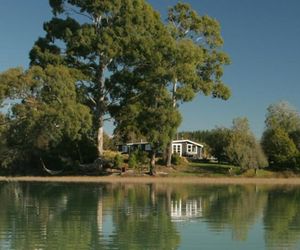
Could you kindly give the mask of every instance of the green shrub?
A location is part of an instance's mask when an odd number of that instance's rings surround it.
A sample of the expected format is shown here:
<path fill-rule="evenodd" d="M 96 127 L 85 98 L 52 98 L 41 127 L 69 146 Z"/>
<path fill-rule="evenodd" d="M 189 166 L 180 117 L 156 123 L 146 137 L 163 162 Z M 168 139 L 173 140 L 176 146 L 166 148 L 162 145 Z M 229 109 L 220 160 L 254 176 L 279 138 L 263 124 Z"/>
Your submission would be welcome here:
<path fill-rule="evenodd" d="M 140 150 L 139 149 L 136 153 L 136 156 L 138 164 L 143 165 L 148 164 L 149 160 L 148 153 L 144 151 Z"/>
<path fill-rule="evenodd" d="M 136 152 L 132 152 L 129 156 L 128 164 L 129 168 L 136 168 L 138 164 L 136 154 Z"/>
<path fill-rule="evenodd" d="M 298 153 L 296 157 L 296 168 L 300 169 L 300 153 Z"/>
<path fill-rule="evenodd" d="M 144 151 L 140 150 L 136 150 L 130 154 L 128 162 L 129 168 L 133 168 L 135 169 L 142 170 L 143 166 L 149 163 L 148 153 Z"/>
<path fill-rule="evenodd" d="M 173 154 L 171 159 L 171 163 L 174 165 L 176 165 L 176 166 L 181 164 L 181 157 L 177 154 Z"/>
<path fill-rule="evenodd" d="M 118 154 L 116 155 L 115 155 L 113 163 L 114 168 L 121 168 L 123 164 L 124 161 L 123 160 L 122 156 Z"/>

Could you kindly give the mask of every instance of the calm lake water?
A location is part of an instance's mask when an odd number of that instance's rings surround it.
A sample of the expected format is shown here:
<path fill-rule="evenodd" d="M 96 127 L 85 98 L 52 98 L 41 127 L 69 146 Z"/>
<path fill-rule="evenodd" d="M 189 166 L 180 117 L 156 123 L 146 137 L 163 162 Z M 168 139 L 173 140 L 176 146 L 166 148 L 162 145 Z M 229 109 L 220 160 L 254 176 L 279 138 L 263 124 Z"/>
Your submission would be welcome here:
<path fill-rule="evenodd" d="M 0 250 L 22 249 L 26 250 L 43 249 L 131 249 L 231 249 L 300 249 L 300 187 L 257 186 L 253 185 L 178 185 L 151 184 L 145 185 L 115 184 L 68 184 L 34 183 L 0 183 Z"/>

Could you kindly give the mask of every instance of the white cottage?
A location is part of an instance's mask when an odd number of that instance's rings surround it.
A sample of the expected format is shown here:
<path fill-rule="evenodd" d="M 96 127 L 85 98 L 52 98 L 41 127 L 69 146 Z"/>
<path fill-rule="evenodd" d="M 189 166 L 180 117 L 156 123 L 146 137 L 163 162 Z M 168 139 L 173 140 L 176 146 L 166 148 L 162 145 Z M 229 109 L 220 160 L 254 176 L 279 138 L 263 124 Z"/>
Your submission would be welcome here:
<path fill-rule="evenodd" d="M 203 155 L 203 150 L 204 146 L 203 145 L 190 140 L 174 140 L 172 143 L 172 154 L 176 153 L 177 154 L 181 156 L 194 158 L 198 159 L 202 159 Z"/>

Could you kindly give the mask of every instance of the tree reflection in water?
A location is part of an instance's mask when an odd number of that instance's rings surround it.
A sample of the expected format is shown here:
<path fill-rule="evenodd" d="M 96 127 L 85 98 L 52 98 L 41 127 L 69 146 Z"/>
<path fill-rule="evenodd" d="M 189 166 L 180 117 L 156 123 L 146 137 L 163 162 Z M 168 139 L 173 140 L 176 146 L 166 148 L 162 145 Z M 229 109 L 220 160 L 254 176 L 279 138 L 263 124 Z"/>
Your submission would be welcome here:
<path fill-rule="evenodd" d="M 156 184 L 139 185 L 121 184 L 108 184 L 104 185 L 90 184 L 0 183 L 0 249 L 175 249 L 181 246 L 181 236 L 178 230 L 178 223 L 196 223 L 200 226 L 204 224 L 208 227 L 207 235 L 217 232 L 231 231 L 232 235 L 231 241 L 247 242 L 252 227 L 257 224 L 264 228 L 264 244 L 271 249 L 275 247 L 283 248 L 296 248 L 300 237 L 300 188 L 245 185 L 178 185 Z M 199 239 L 195 238 L 195 244 L 199 244 Z"/>
<path fill-rule="evenodd" d="M 274 249 L 299 249 L 296 244 L 300 239 L 299 226 L 300 228 L 300 189 L 288 188 L 283 189 L 281 188 L 275 188 L 268 194 L 268 200 L 267 204 L 265 208 L 265 215 L 263 220 L 265 228 L 265 240 L 268 247 Z"/>

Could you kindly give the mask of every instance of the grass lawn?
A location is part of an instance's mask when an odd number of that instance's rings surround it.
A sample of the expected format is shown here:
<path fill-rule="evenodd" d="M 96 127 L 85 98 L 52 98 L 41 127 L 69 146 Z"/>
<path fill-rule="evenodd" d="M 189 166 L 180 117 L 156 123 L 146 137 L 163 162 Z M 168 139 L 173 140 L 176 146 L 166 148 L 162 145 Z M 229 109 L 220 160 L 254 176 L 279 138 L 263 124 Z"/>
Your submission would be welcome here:
<path fill-rule="evenodd" d="M 185 166 L 179 166 L 175 167 L 176 171 L 170 173 L 169 176 L 206 176 L 219 177 L 230 176 L 230 169 L 232 168 L 233 170 L 238 169 L 235 167 L 230 165 L 226 165 L 213 163 L 204 163 L 188 162 L 190 163 L 183 165 Z"/>
<path fill-rule="evenodd" d="M 271 178 L 275 178 L 279 177 L 283 178 L 290 177 L 295 177 L 298 175 L 287 171 L 283 172 L 275 172 L 269 169 L 258 169 L 255 174 L 255 170 L 253 169 L 242 171 L 241 168 L 231 165 L 226 164 L 210 163 L 204 163 L 190 162 L 182 166 L 175 167 L 175 171 L 170 172 L 168 175 L 172 177 L 189 176 L 216 177 L 248 177 Z"/>

